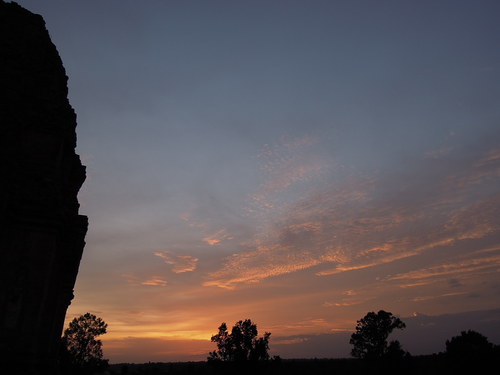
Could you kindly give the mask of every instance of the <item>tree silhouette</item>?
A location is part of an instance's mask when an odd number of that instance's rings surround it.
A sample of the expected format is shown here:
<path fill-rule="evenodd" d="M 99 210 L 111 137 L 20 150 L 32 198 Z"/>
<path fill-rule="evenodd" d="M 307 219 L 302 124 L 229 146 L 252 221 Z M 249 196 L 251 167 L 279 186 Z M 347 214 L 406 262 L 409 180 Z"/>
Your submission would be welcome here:
<path fill-rule="evenodd" d="M 451 340 L 446 340 L 446 354 L 450 359 L 456 363 L 475 362 L 482 362 L 489 359 L 494 356 L 495 350 L 495 346 L 489 342 L 487 338 L 478 332 L 471 330 L 466 331 L 462 331 L 460 335 L 452 337 Z"/>
<path fill-rule="evenodd" d="M 78 372 L 83 373 L 90 372 L 94 372 L 107 366 L 109 360 L 103 359 L 102 344 L 101 340 L 95 338 L 106 333 L 107 325 L 103 320 L 90 313 L 87 313 L 77 318 L 74 318 L 65 331 L 61 341 L 61 367 L 68 372 Z"/>
<path fill-rule="evenodd" d="M 395 329 L 402 329 L 406 327 L 405 323 L 398 318 L 392 315 L 392 313 L 381 310 L 378 313 L 372 312 L 367 313 L 363 319 L 357 321 L 356 332 L 351 335 L 350 343 L 353 347 L 351 353 L 355 358 L 374 359 L 378 359 L 387 356 L 392 357 L 401 356 L 405 353 L 402 349 L 400 344 L 397 340 L 392 341 L 388 344 L 387 339 L 390 333 Z"/>
<path fill-rule="evenodd" d="M 232 361 L 235 362 L 268 360 L 269 340 L 271 333 L 265 332 L 264 336 L 259 338 L 257 327 L 250 319 L 238 321 L 232 328 L 231 333 L 228 332 L 226 323 L 222 323 L 217 334 L 211 337 L 211 341 L 217 343 L 217 350 L 209 353 L 208 360 Z"/>

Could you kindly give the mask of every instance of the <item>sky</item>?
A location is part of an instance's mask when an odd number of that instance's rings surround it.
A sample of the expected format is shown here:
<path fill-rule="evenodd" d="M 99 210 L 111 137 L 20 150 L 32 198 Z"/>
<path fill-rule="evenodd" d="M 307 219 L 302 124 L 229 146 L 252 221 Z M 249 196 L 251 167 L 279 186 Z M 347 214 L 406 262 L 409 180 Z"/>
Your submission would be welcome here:
<path fill-rule="evenodd" d="M 108 333 L 102 337 L 105 357 L 113 363 L 130 362 L 204 360 L 215 345 L 209 341 L 222 321 L 230 325 L 249 317 L 261 332 L 271 331 L 271 353 L 285 358 L 348 357 L 350 352 L 349 337 L 359 320 L 369 311 L 388 310 L 407 323 L 407 329 L 396 334 L 403 347 L 412 354 L 428 354 L 445 350 L 445 340 L 467 329 L 475 329 L 500 345 L 500 27 L 500 2 L 494 0 L 412 1 L 355 1 L 130 0 L 17 0 L 20 5 L 43 16 L 69 76 L 69 99 L 77 114 L 78 153 L 87 169 L 87 179 L 79 193 L 80 213 L 89 217 L 90 224 L 68 320 L 90 311 L 108 322 Z"/>

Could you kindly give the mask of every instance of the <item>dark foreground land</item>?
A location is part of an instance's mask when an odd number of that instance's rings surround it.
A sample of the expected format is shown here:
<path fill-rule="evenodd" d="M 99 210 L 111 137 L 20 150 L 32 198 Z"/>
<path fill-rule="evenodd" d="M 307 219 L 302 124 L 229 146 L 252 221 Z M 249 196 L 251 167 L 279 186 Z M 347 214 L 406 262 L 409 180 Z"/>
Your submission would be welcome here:
<path fill-rule="evenodd" d="M 475 372 L 483 374 L 492 373 L 498 370 L 499 362 L 493 363 L 461 363 L 451 362 L 442 355 L 430 355 L 405 358 L 401 360 L 389 362 L 370 362 L 354 359 L 295 359 L 264 362 L 254 364 L 250 363 L 241 364 L 201 362 L 128 364 L 115 364 L 110 366 L 109 371 L 111 375 L 157 375 L 205 374 L 210 375 L 239 374 L 277 374 L 291 375 L 308 374 L 337 374 L 341 375 L 358 374 L 397 374 L 414 375 L 453 374 L 467 372 Z M 492 372 L 491 366 L 496 369 Z"/>

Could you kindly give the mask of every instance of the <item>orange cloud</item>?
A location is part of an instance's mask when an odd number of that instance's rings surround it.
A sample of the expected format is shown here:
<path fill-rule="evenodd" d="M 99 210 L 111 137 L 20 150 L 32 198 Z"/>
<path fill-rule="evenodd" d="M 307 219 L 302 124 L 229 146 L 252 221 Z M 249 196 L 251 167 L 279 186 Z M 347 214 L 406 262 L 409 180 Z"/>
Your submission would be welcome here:
<path fill-rule="evenodd" d="M 456 277 L 462 274 L 491 270 L 492 272 L 496 272 L 500 266 L 500 254 L 497 255 L 480 258 L 467 259 L 453 263 L 439 265 L 408 272 L 395 275 L 389 278 L 389 280 L 420 280 L 415 284 L 425 283 L 425 279 L 448 277 L 452 276 Z"/>
<path fill-rule="evenodd" d="M 286 263 L 282 262 L 283 253 L 288 251 L 282 248 L 269 248 L 262 246 L 257 251 L 240 254 L 235 254 L 227 259 L 222 269 L 209 275 L 210 280 L 203 283 L 204 286 L 215 286 L 228 289 L 234 289 L 238 284 L 245 283 L 255 283 L 267 278 L 290 273 L 309 268 L 320 263 L 319 261 L 311 257 L 306 253 L 290 253 Z"/>
<path fill-rule="evenodd" d="M 248 211 L 258 219 L 259 227 L 255 237 L 238 242 L 244 244 L 231 256 L 225 258 L 218 270 L 208 273 L 204 285 L 232 289 L 241 284 L 256 283 L 268 278 L 315 268 L 311 274 L 325 276 L 375 267 L 422 254 L 431 250 L 455 245 L 461 241 L 483 238 L 499 230 L 500 195 L 481 195 L 455 185 L 489 183 L 499 176 L 500 150 L 494 149 L 471 158 L 461 166 L 438 174 L 433 170 L 436 160 L 423 159 L 413 175 L 405 179 L 389 175 L 348 175 L 327 185 L 319 184 L 322 173 L 333 172 L 332 161 L 323 157 L 317 150 L 320 140 L 309 136 L 290 140 L 283 139 L 277 144 L 267 147 L 259 157 L 263 162 L 264 180 L 252 198 L 257 205 Z M 193 269 L 193 258 L 160 253 L 167 263 L 174 265 L 174 272 L 186 272 Z M 202 239 L 210 246 L 218 246 L 222 241 L 233 239 L 224 228 Z M 438 153 L 440 159 L 445 159 L 453 150 L 444 148 Z M 427 181 L 425 186 L 420 185 L 421 180 Z"/>
<path fill-rule="evenodd" d="M 150 286 L 165 286 L 167 285 L 167 281 L 160 277 L 155 276 L 151 278 L 142 282 L 141 281 L 141 285 Z"/>
<path fill-rule="evenodd" d="M 355 305 L 360 304 L 366 302 L 366 300 L 355 300 L 357 301 L 343 302 L 326 302 L 322 305 L 325 307 L 346 307 Z"/>
<path fill-rule="evenodd" d="M 414 302 L 420 302 L 425 301 L 442 298 L 449 297 L 459 296 L 467 294 L 466 292 L 456 292 L 452 293 L 447 293 L 438 295 L 426 296 L 416 297 L 411 300 Z"/>
<path fill-rule="evenodd" d="M 194 256 L 173 254 L 167 250 L 163 252 L 155 252 L 154 255 L 159 257 L 163 259 L 166 264 L 172 265 L 172 272 L 176 273 L 180 273 L 191 272 L 195 270 L 197 266 L 198 258 L 192 257 Z"/>
<path fill-rule="evenodd" d="M 229 240 L 233 239 L 233 237 L 227 234 L 226 229 L 222 229 L 211 235 L 204 237 L 203 240 L 205 242 L 211 246 L 215 246 L 219 244 L 223 241 L 225 240 Z"/>
<path fill-rule="evenodd" d="M 388 179 L 364 177 L 349 179 L 339 186 L 308 189 L 310 193 L 296 197 L 290 203 L 274 201 L 272 213 L 263 212 L 262 228 L 255 238 L 247 244 L 247 250 L 226 258 L 220 269 L 209 274 L 204 286 L 217 286 L 231 289 L 240 284 L 255 283 L 267 278 L 331 264 L 332 268 L 313 271 L 318 276 L 325 276 L 374 267 L 422 254 L 431 250 L 455 245 L 462 241 L 484 238 L 500 230 L 500 194 L 485 196 L 470 194 L 464 190 L 450 191 L 448 176 L 444 174 L 423 191 L 414 187 L 410 182 L 393 181 L 393 184 L 402 184 L 395 196 L 386 196 L 379 187 L 390 185 Z M 488 175 L 495 177 L 496 169 L 490 166 L 500 160 L 496 152 L 489 152 L 481 163 L 488 166 Z M 459 170 L 463 178 L 475 179 L 475 162 L 470 162 L 469 167 Z M 259 200 L 266 201 L 266 194 L 261 194 Z M 275 156 L 271 151 L 265 157 Z M 481 180 L 483 184 L 490 180 Z"/>

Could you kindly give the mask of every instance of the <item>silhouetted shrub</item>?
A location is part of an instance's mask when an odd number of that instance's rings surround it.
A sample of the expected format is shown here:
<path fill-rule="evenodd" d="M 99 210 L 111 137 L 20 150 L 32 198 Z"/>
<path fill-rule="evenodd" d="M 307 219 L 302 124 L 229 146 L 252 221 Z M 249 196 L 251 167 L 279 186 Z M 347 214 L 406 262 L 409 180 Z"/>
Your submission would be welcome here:
<path fill-rule="evenodd" d="M 402 329 L 406 327 L 405 323 L 391 313 L 381 310 L 378 313 L 372 312 L 367 313 L 363 319 L 357 321 L 356 332 L 351 335 L 350 343 L 353 347 L 351 353 L 355 358 L 370 359 L 380 359 L 387 356 L 394 357 L 401 357 L 406 354 L 398 341 L 391 341 L 388 345 L 387 340 L 390 333 L 395 329 Z"/>
<path fill-rule="evenodd" d="M 257 327 L 249 318 L 245 320 L 237 322 L 233 327 L 230 334 L 228 332 L 226 323 L 222 323 L 217 334 L 211 337 L 211 341 L 217 343 L 217 350 L 209 353 L 208 360 L 230 361 L 231 362 L 260 361 L 269 359 L 269 340 L 271 333 L 265 332 L 264 336 L 259 338 Z"/>
<path fill-rule="evenodd" d="M 61 339 L 60 366 L 62 374 L 92 374 L 104 370 L 108 365 L 108 360 L 103 358 L 102 346 L 102 342 L 95 337 L 106 333 L 107 325 L 103 320 L 90 313 L 86 314 L 74 319 L 69 325 Z"/>
<path fill-rule="evenodd" d="M 488 368 L 495 362 L 499 362 L 500 358 L 498 358 L 498 349 L 493 344 L 489 342 L 487 338 L 478 332 L 471 330 L 466 331 L 462 331 L 460 335 L 452 337 L 451 339 L 446 341 L 446 354 L 449 364 L 454 368 L 466 368 L 471 369 L 476 368 Z"/>

